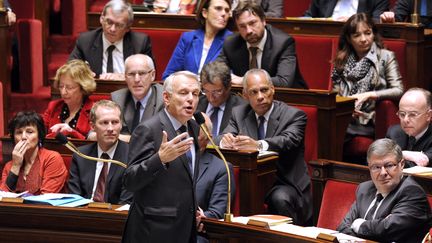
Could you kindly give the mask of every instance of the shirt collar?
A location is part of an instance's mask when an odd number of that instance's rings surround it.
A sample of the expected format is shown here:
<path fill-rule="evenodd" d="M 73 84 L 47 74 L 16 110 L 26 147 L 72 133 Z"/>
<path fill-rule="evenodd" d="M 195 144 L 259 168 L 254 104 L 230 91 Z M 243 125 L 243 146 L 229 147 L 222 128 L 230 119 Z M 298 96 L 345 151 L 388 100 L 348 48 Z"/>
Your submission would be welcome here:
<path fill-rule="evenodd" d="M 208 103 L 208 106 L 206 112 L 207 114 L 211 111 L 213 110 L 214 106 L 211 105 L 211 103 Z M 226 102 L 222 103 L 219 107 L 219 108 L 223 113 L 224 111 L 226 106 Z"/>
<path fill-rule="evenodd" d="M 177 131 L 183 124 L 181 123 L 168 112 L 166 108 L 164 108 L 164 110 L 168 117 L 170 121 L 173 126 L 175 131 Z M 185 125 L 187 126 L 186 123 Z"/>
<path fill-rule="evenodd" d="M 264 33 L 263 37 L 256 47 L 262 52 L 263 52 L 264 48 L 267 38 L 267 31 L 268 30 L 264 29 Z M 248 50 L 251 46 L 248 42 L 247 42 L 246 42 Z"/>
<path fill-rule="evenodd" d="M 140 100 L 139 100 L 141 104 L 141 107 L 145 107 L 152 93 L 152 88 L 150 87 L 146 95 Z M 132 96 L 134 103 L 135 104 L 136 104 L 138 100 L 134 97 Z"/>
<path fill-rule="evenodd" d="M 115 156 L 114 155 L 116 148 L 118 144 L 118 139 L 115 144 L 110 148 L 106 151 L 103 151 L 101 147 L 99 146 L 99 142 L 97 146 L 98 150 L 98 158 L 100 158 L 102 154 L 103 153 L 107 153 L 111 159 Z"/>
<path fill-rule="evenodd" d="M 429 127 L 430 126 L 426 126 L 426 128 L 420 133 L 416 136 L 415 137 L 416 141 L 417 141 L 425 134 Z"/>
<path fill-rule="evenodd" d="M 274 103 L 272 103 L 272 105 L 270 109 L 262 116 L 264 116 L 266 121 L 269 121 L 269 118 L 272 111 L 274 107 Z M 259 115 L 255 113 L 256 118 L 257 120 L 259 119 Z"/>
<path fill-rule="evenodd" d="M 115 45 L 116 49 L 121 53 L 123 53 L 123 38 L 120 40 L 114 43 L 109 42 L 106 38 L 104 33 L 102 34 L 103 48 L 104 52 L 108 50 L 106 49 L 111 45 Z"/>

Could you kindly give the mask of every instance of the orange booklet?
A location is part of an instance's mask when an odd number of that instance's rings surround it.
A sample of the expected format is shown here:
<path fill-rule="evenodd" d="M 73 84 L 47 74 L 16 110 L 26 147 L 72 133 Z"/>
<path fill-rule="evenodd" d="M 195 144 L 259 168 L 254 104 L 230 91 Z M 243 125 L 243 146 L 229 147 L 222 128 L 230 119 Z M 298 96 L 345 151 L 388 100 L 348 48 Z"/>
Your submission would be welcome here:
<path fill-rule="evenodd" d="M 269 228 L 270 226 L 274 226 L 280 224 L 288 223 L 292 223 L 292 218 L 286 216 L 276 215 L 270 215 L 260 214 L 262 215 L 258 215 L 248 216 L 249 220 L 247 224 L 262 227 Z"/>

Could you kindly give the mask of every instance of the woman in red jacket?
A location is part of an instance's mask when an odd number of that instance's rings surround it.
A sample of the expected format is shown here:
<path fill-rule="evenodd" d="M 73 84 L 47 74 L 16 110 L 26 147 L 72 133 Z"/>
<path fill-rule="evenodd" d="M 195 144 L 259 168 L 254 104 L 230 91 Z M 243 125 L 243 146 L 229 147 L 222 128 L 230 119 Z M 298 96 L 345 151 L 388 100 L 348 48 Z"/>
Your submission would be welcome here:
<path fill-rule="evenodd" d="M 48 131 L 47 137 L 54 137 L 59 132 L 60 132 L 69 137 L 81 139 L 86 139 L 87 135 L 90 130 L 89 117 L 89 113 L 93 103 L 88 97 L 96 88 L 96 83 L 93 77 L 94 74 L 86 63 L 80 60 L 71 60 L 58 69 L 54 81 L 54 87 L 59 89 L 61 95 L 61 99 L 55 100 L 50 102 L 43 118 Z"/>

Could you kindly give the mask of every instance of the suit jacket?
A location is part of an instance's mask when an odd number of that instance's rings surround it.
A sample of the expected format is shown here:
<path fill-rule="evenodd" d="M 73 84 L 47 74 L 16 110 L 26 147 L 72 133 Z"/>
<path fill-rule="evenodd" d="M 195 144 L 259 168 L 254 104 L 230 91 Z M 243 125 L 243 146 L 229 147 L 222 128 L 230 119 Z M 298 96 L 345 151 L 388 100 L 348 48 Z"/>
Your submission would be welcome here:
<path fill-rule="evenodd" d="M 129 212 L 123 236 L 122 242 L 196 242 L 195 214 L 197 207 L 195 197 L 195 185 L 197 173 L 191 174 L 189 169 L 188 160 L 185 154 L 163 166 L 158 154 L 162 139 L 162 131 L 166 131 L 170 141 L 177 135 L 164 109 L 163 110 L 137 127 L 131 137 L 128 161 L 128 167 L 125 172 L 124 179 L 124 184 L 127 190 L 134 192 L 134 197 Z M 197 143 L 198 139 L 199 126 L 192 118 L 188 123 L 189 131 L 194 139 L 196 156 L 194 172 L 199 172 L 199 147 Z"/>
<path fill-rule="evenodd" d="M 132 134 L 133 131 L 131 130 L 134 116 L 135 112 L 135 106 L 133 98 L 131 93 L 127 87 L 122 89 L 118 90 L 111 93 L 111 99 L 115 102 L 121 107 L 122 115 L 123 115 L 122 122 L 122 134 Z M 147 120 L 157 113 L 162 110 L 164 106 L 162 94 L 163 88 L 160 84 L 154 83 L 151 87 L 152 93 L 148 100 L 143 114 L 140 122 Z"/>
<path fill-rule="evenodd" d="M 432 167 L 432 125 L 429 125 L 427 130 L 420 139 L 417 140 L 412 149 L 412 151 L 422 151 L 429 159 L 429 167 Z M 386 137 L 391 139 L 397 143 L 401 148 L 403 150 L 407 150 L 409 137 L 402 129 L 400 125 L 394 125 L 389 128 L 387 132 Z M 406 165 L 414 167 L 415 163 L 411 161 L 406 161 Z"/>
<path fill-rule="evenodd" d="M 303 88 L 307 88 L 307 85 L 303 79 L 299 69 L 295 48 L 295 42 L 293 38 L 284 32 L 267 24 L 265 27 L 267 31 L 267 38 L 262 55 L 261 68 L 266 70 L 270 75 L 274 85 L 280 87 Z M 226 38 L 222 51 L 217 60 L 225 62 L 231 69 L 233 73 L 238 76 L 243 76 L 249 69 L 249 52 L 247 48 L 246 41 L 237 33 Z"/>
<path fill-rule="evenodd" d="M 94 185 L 95 175 L 97 162 L 85 159 L 75 154 L 73 154 L 69 175 L 68 185 L 69 193 L 78 194 L 85 198 L 91 198 Z M 122 184 L 123 174 L 126 168 L 113 164 L 111 164 L 109 169 L 104 196 L 104 201 L 109 203 L 118 204 L 131 203 L 133 194 L 127 191 Z M 114 155 L 112 159 L 125 163 L 127 162 L 127 158 L 129 147 L 127 143 L 119 140 Z M 93 143 L 79 147 L 79 151 L 86 155 L 94 157 L 98 157 L 97 143 Z"/>
<path fill-rule="evenodd" d="M 375 20 L 379 21 L 380 15 L 385 11 L 389 11 L 389 4 L 388 0 L 359 0 L 358 6 L 357 13 L 361 13 L 363 12 L 370 16 Z M 331 17 L 338 0 L 312 0 L 311 4 L 309 8 L 305 13 L 305 16 L 310 17 L 324 18 Z"/>
<path fill-rule="evenodd" d="M 98 28 L 98 29 L 82 33 L 77 40 L 75 47 L 69 57 L 69 60 L 76 59 L 80 59 L 88 62 L 92 71 L 98 75 L 102 74 L 103 53 L 102 28 Z M 123 55 L 124 59 L 134 54 L 139 54 L 137 53 L 145 54 L 153 58 L 152 54 L 151 43 L 149 38 L 146 34 L 128 31 L 123 38 Z"/>
<path fill-rule="evenodd" d="M 166 79 L 169 75 L 177 71 L 187 70 L 197 74 L 199 69 L 203 48 L 205 32 L 203 29 L 199 29 L 192 31 L 183 33 L 177 45 L 163 74 L 162 79 Z M 204 63 L 206 64 L 215 60 L 219 54 L 222 48 L 224 39 L 233 33 L 227 29 L 225 29 L 218 32 L 213 41 L 208 52 L 206 59 Z"/>
<path fill-rule="evenodd" d="M 414 0 L 398 0 L 396 3 L 394 10 L 395 16 L 395 20 L 399 22 L 410 22 L 411 20 L 411 15 L 414 11 Z M 427 16 L 429 16 L 429 18 L 421 17 L 420 19 L 422 23 L 428 25 L 432 23 L 431 19 L 432 15 L 432 1 L 429 0 L 427 3 Z M 420 16 L 421 2 L 422 1 L 418 1 L 418 5 L 417 9 Z"/>
<path fill-rule="evenodd" d="M 7 8 L 11 8 L 10 3 L 9 4 L 8 0 L 4 0 L 3 3 L 3 7 L 7 9 Z"/>
<path fill-rule="evenodd" d="M 226 103 L 221 122 L 218 134 L 221 134 L 227 125 L 231 117 L 232 109 L 236 106 L 248 103 L 244 99 L 239 96 L 232 93 L 231 94 L 227 100 Z M 202 95 L 200 98 L 197 108 L 197 111 L 206 112 L 208 104 L 209 103 L 206 96 Z"/>
<path fill-rule="evenodd" d="M 255 2 L 260 5 L 263 9 L 265 13 L 266 17 L 280 18 L 284 17 L 283 14 L 283 9 L 284 7 L 283 0 L 256 0 Z"/>
<path fill-rule="evenodd" d="M 421 242 L 431 224 L 431 210 L 425 193 L 421 186 L 418 185 L 412 177 L 404 177 L 399 184 L 388 196 L 384 198 L 376 212 L 375 220 L 367 220 L 360 226 L 358 235 L 350 228 L 355 219 L 364 217 L 368 208 L 375 197 L 377 190 L 372 181 L 363 182 L 358 187 L 356 193 L 356 200 L 353 204 L 350 210 L 337 229 L 340 232 L 380 242 Z"/>
<path fill-rule="evenodd" d="M 82 139 L 86 139 L 88 133 L 91 129 L 89 121 L 89 114 L 94 102 L 88 98 L 85 98 L 83 106 L 79 114 L 79 117 L 77 121 L 76 128 L 69 132 L 64 132 L 66 136 L 74 138 Z M 49 102 L 48 107 L 43 115 L 43 119 L 46 127 L 48 131 L 47 137 L 55 137 L 57 133 L 49 133 L 49 128 L 56 124 L 62 123 L 59 116 L 62 110 L 64 103 L 63 99 L 54 100 Z"/>
<path fill-rule="evenodd" d="M 304 158 L 304 137 L 307 117 L 304 112 L 296 108 L 289 106 L 282 102 L 278 101 L 273 101 L 274 107 L 269 119 L 267 128 L 265 141 L 269 144 L 268 150 L 279 152 L 279 160 L 277 163 L 277 183 L 293 186 L 300 196 L 304 193 L 311 193 L 306 190 L 310 183 L 310 178 L 307 172 L 306 165 Z M 236 135 L 243 134 L 257 140 L 258 136 L 257 132 L 258 128 L 255 113 L 250 105 L 246 104 L 234 108 L 228 125 L 225 129 L 223 133 L 231 133 Z"/>

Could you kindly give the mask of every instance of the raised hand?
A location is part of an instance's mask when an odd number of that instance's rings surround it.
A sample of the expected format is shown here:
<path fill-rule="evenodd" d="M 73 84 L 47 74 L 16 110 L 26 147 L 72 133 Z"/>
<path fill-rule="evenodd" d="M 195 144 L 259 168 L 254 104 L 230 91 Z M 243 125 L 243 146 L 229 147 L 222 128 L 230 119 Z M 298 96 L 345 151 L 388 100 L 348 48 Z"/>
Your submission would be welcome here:
<path fill-rule="evenodd" d="M 187 138 L 188 134 L 185 132 L 177 136 L 171 140 L 169 142 L 167 139 L 167 135 L 166 131 L 163 131 L 162 140 L 162 142 L 158 152 L 160 158 L 162 162 L 162 163 L 166 163 L 170 162 L 174 160 L 188 151 L 191 147 L 193 143 L 193 138 L 191 137 Z"/>

